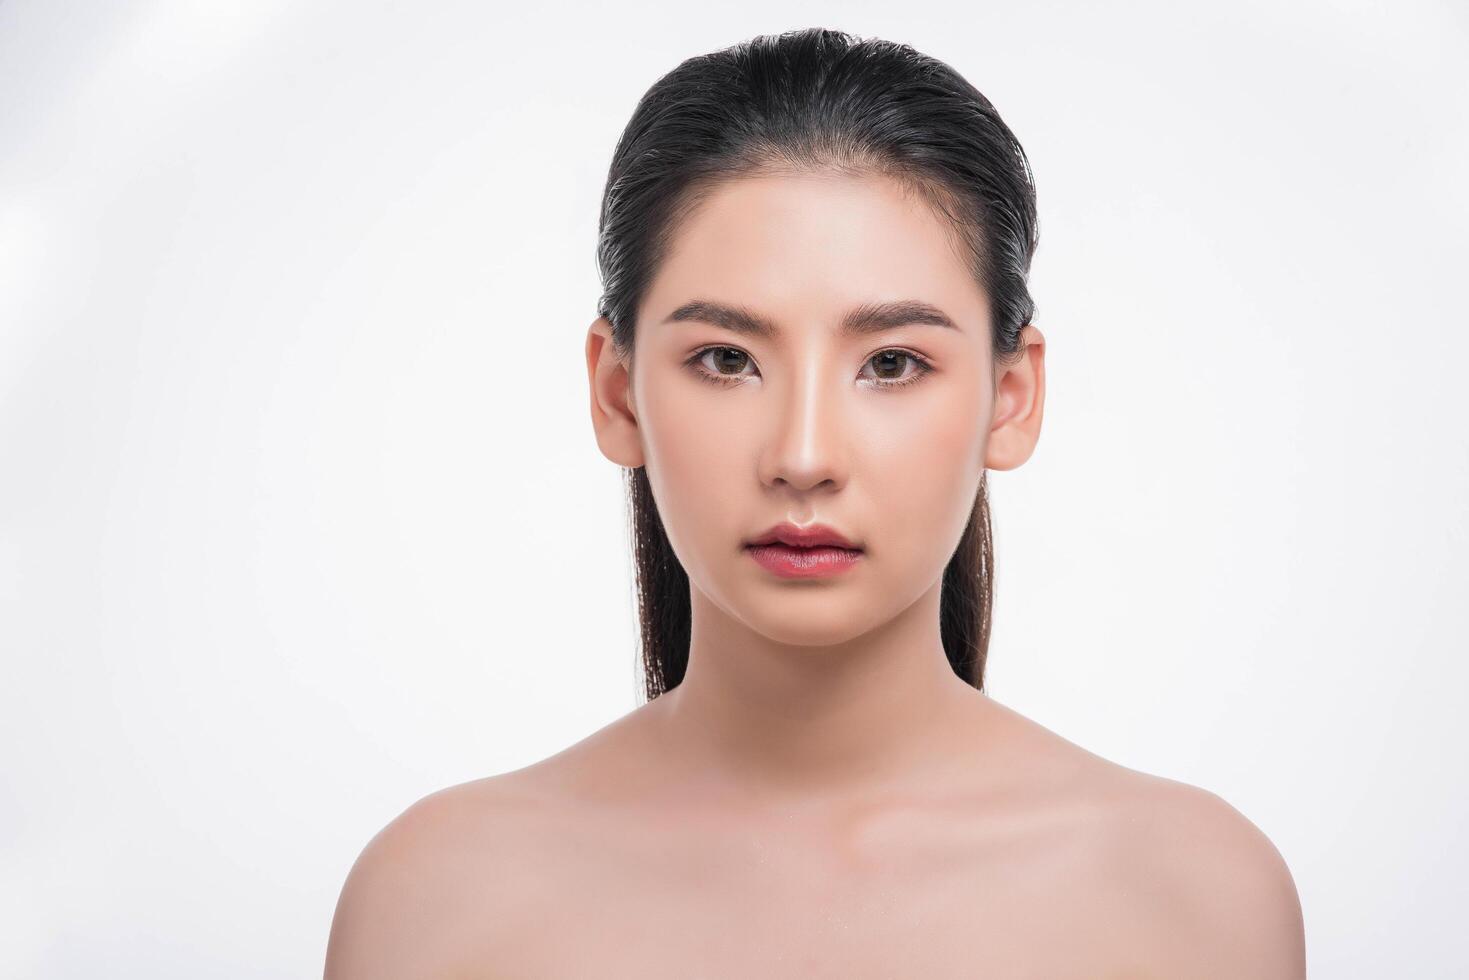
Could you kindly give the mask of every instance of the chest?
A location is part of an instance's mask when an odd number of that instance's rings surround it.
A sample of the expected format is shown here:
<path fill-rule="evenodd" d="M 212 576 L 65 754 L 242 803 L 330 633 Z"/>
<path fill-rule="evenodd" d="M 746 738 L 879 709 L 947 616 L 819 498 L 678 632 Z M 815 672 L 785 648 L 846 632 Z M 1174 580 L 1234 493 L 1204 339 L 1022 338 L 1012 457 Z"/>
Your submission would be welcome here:
<path fill-rule="evenodd" d="M 848 978 L 1028 978 L 1101 980 L 1146 977 L 1147 947 L 1137 917 L 1120 892 L 1088 870 L 1088 860 L 1072 846 L 1057 843 L 1043 850 L 985 846 L 949 850 L 922 841 L 885 843 L 883 849 L 861 852 L 830 846 L 799 847 L 777 837 L 691 841 L 671 836 L 658 847 L 629 848 L 584 839 L 539 853 L 533 878 L 525 867 L 498 894 L 522 899 L 504 908 L 485 942 L 465 957 L 465 976 L 641 978 Z"/>

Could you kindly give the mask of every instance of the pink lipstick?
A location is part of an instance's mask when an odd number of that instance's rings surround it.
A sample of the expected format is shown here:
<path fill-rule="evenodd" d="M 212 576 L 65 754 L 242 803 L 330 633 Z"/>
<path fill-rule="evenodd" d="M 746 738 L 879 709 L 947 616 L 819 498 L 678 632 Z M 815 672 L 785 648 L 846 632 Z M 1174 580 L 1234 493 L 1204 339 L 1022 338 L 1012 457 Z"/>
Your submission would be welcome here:
<path fill-rule="evenodd" d="M 803 527 L 785 521 L 746 543 L 746 550 L 757 563 L 778 577 L 806 579 L 831 576 L 847 570 L 861 559 L 864 551 L 843 534 L 826 525 L 810 525 Z"/>

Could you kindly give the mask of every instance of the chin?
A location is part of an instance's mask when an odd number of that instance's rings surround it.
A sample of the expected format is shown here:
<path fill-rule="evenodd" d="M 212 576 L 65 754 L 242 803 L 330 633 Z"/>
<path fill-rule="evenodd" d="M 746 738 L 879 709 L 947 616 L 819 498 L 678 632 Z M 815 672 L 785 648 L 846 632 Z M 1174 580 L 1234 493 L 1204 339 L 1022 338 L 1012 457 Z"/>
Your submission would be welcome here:
<path fill-rule="evenodd" d="M 843 595 L 834 590 L 820 586 L 813 588 L 804 583 L 798 586 L 776 585 L 782 592 L 772 598 L 769 585 L 741 601 L 744 614 L 738 617 L 747 627 L 774 642 L 799 647 L 822 647 L 843 644 L 859 637 L 879 624 L 883 620 L 882 611 L 862 595 L 853 592 Z"/>

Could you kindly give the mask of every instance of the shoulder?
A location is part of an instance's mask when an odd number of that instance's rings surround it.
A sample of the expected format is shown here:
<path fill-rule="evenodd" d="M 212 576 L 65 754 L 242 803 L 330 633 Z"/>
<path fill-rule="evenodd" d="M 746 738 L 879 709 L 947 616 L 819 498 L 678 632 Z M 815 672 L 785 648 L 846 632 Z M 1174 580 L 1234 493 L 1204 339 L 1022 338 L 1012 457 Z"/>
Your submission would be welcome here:
<path fill-rule="evenodd" d="M 518 832 L 530 822 L 535 800 L 507 776 L 494 776 L 442 789 L 416 800 L 377 832 L 360 852 L 341 889 L 331 927 L 325 965 L 325 980 L 370 980 L 393 977 L 448 977 L 471 951 L 470 945 L 490 932 L 483 927 L 513 910 L 506 900 L 521 882 L 523 862 L 516 863 Z"/>
<path fill-rule="evenodd" d="M 1260 828 L 1224 799 L 1206 789 L 1169 779 L 1126 770 L 1129 789 L 1112 810 L 1111 857 L 1120 880 L 1134 895 L 1133 907 L 1146 914 L 1140 921 L 1155 940 L 1149 943 L 1170 975 L 1225 978 L 1247 976 L 1264 980 L 1298 980 L 1306 975 L 1302 911 L 1294 880 L 1282 855 Z"/>
<path fill-rule="evenodd" d="M 1025 752 L 1023 770 L 1051 811 L 1067 815 L 1053 824 L 1061 833 L 1052 846 L 1067 848 L 1076 886 L 1073 898 L 1110 934 L 1120 956 L 1136 956 L 1137 965 L 1165 976 L 1256 978 L 1263 980 L 1298 980 L 1306 975 L 1302 912 L 1294 880 L 1280 852 L 1258 826 L 1219 795 L 1197 786 L 1131 769 L 1094 754 L 1002 705 L 1000 717 L 1010 724 L 1007 741 Z"/>

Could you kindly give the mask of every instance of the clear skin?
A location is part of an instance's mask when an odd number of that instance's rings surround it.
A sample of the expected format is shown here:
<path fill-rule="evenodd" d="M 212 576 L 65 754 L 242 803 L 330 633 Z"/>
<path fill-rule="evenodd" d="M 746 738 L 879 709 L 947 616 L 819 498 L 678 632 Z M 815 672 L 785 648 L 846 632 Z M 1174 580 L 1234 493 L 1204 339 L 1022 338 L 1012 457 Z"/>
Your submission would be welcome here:
<path fill-rule="evenodd" d="M 343 886 L 326 955 L 328 980 L 388 977 L 790 977 L 1303 978 L 1304 930 L 1294 881 L 1275 847 L 1244 815 L 1207 790 L 1127 769 L 1084 750 L 963 683 L 946 662 L 938 632 L 941 575 L 968 518 L 982 471 L 1017 468 L 1035 449 L 1044 405 L 1044 338 L 1032 324 L 1023 328 L 1024 355 L 1009 365 L 992 360 L 987 306 L 943 220 L 889 178 L 810 173 L 746 177 L 720 186 L 677 233 L 673 250 L 643 298 L 632 363 L 617 358 L 605 319 L 591 324 L 585 345 L 593 425 L 600 450 L 619 466 L 646 466 L 666 529 L 693 586 L 689 669 L 681 685 L 553 756 L 522 769 L 443 789 L 414 803 L 367 844 Z M 746 540 L 781 521 L 830 523 L 865 548 L 857 566 L 831 579 L 785 581 L 760 568 L 741 548 Z M 837 327 L 854 307 L 902 300 L 940 308 L 958 329 L 914 322 L 849 336 Z M 665 318 L 694 299 L 742 308 L 771 324 L 773 336 L 756 336 L 716 323 Z"/>

